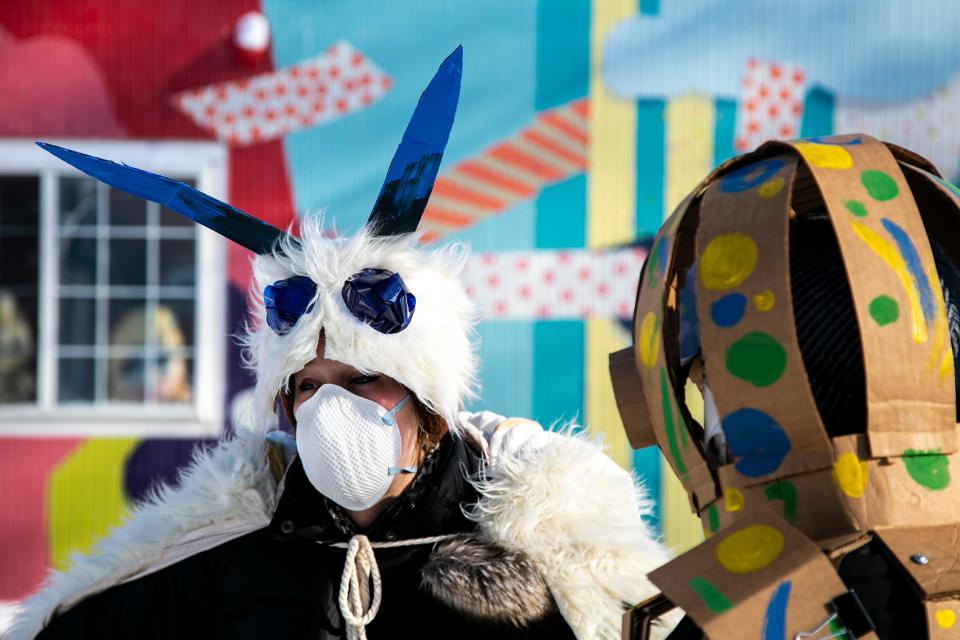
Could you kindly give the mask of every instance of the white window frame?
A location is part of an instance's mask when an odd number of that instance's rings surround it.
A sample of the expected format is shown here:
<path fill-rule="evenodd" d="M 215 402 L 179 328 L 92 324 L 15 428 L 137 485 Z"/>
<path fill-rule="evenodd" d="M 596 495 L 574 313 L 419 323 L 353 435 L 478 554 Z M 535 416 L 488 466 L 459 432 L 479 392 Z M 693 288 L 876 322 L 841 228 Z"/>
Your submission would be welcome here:
<path fill-rule="evenodd" d="M 193 401 L 188 405 L 56 406 L 56 363 L 59 333 L 59 250 L 57 225 L 59 208 L 58 176 L 78 176 L 83 174 L 35 145 L 33 139 L 0 139 L 0 175 L 37 175 L 40 180 L 40 238 L 37 345 L 37 402 L 0 406 L 0 437 L 109 436 L 131 436 L 144 438 L 217 437 L 223 430 L 225 396 L 227 323 L 226 311 L 226 255 L 225 238 L 200 226 L 197 235 Z M 208 142 L 143 140 L 49 139 L 48 142 L 165 175 L 195 177 L 198 189 L 218 199 L 226 200 L 227 172 L 227 150 L 222 144 Z"/>

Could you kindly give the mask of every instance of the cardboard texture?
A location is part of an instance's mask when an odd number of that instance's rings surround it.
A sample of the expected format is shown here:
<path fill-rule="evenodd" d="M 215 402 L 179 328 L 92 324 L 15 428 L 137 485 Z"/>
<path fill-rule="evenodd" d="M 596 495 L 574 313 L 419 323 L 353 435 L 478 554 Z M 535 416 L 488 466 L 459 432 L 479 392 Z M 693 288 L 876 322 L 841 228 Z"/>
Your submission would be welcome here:
<path fill-rule="evenodd" d="M 812 541 L 773 513 L 761 508 L 745 511 L 731 527 L 650 574 L 650 579 L 673 602 L 682 608 L 710 638 L 781 638 L 817 628 L 829 615 L 828 603 L 847 591 L 830 562 Z"/>
<path fill-rule="evenodd" d="M 938 600 L 932 600 L 925 602 L 928 636 L 929 640 L 955 640 L 960 634 L 960 599 L 955 597 Z"/>
<path fill-rule="evenodd" d="M 835 230 L 846 265 L 860 332 L 866 372 L 868 420 L 867 433 L 873 457 L 900 456 L 908 449 L 938 450 L 948 454 L 956 451 L 955 406 L 950 349 L 941 294 L 932 256 L 920 215 L 899 165 L 887 146 L 865 135 L 827 137 L 816 142 L 798 141 L 787 143 L 798 152 L 818 185 Z M 784 143 L 769 143 L 770 148 L 782 148 Z"/>
<path fill-rule="evenodd" d="M 640 283 L 634 318 L 634 338 L 636 365 L 652 428 L 666 459 L 696 504 L 707 504 L 716 498 L 716 484 L 702 452 L 702 444 L 690 434 L 678 401 L 673 373 L 678 363 L 668 364 L 668 358 L 677 359 L 676 334 L 670 342 L 663 339 L 670 333 L 664 327 L 668 317 L 677 315 L 676 285 L 677 277 L 675 261 L 678 254 L 677 237 L 685 218 L 691 211 L 695 211 L 696 191 L 683 202 L 662 227 L 656 238 Z"/>
<path fill-rule="evenodd" d="M 724 486 L 746 487 L 784 476 L 831 466 L 833 454 L 808 384 L 797 339 L 790 288 L 788 244 L 789 202 L 798 161 L 794 153 L 768 157 L 761 156 L 720 177 L 705 191 L 697 240 L 696 298 L 707 384 L 711 386 L 723 424 L 736 473 L 726 475 Z"/>
<path fill-rule="evenodd" d="M 657 444 L 656 435 L 650 423 L 649 412 L 641 386 L 642 381 L 636 365 L 633 346 L 620 351 L 609 354 L 609 369 L 616 403 L 629 441 L 632 448 L 638 449 Z"/>

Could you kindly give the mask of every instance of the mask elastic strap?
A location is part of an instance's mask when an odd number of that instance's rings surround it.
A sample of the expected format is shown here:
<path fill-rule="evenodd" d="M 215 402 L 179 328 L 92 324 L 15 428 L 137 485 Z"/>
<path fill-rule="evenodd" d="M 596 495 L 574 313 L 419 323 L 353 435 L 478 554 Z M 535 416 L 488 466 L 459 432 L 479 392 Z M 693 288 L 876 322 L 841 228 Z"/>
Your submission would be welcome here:
<path fill-rule="evenodd" d="M 410 400 L 410 395 L 408 392 L 401 401 L 400 401 L 382 417 L 382 422 L 386 425 L 395 425 L 396 423 L 395 414 Z"/>

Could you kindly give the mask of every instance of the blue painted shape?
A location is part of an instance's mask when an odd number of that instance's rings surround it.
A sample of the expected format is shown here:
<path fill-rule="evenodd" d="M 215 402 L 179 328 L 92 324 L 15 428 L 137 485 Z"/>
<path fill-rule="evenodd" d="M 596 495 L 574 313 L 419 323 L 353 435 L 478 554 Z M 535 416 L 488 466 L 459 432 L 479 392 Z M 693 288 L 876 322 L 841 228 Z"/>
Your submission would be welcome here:
<path fill-rule="evenodd" d="M 664 217 L 665 144 L 664 100 L 642 100 L 637 103 L 636 154 L 636 188 L 635 223 L 636 237 L 640 238 L 654 235 L 661 225 Z"/>
<path fill-rule="evenodd" d="M 835 138 L 843 137 L 841 136 L 836 137 L 828 135 L 823 136 L 816 136 L 804 138 L 804 141 L 821 144 L 828 144 L 838 146 L 857 146 L 862 144 L 862 137 L 858 136 L 842 141 Z"/>
<path fill-rule="evenodd" d="M 635 473 L 642 483 L 651 502 L 652 513 L 645 515 L 644 519 L 655 532 L 658 537 L 662 535 L 661 490 L 662 490 L 661 471 L 662 467 L 661 462 L 663 458 L 657 446 L 651 446 L 633 451 L 632 466 Z"/>
<path fill-rule="evenodd" d="M 821 87 L 815 86 L 808 91 L 805 98 L 800 130 L 801 137 L 825 136 L 833 134 L 833 127 L 835 100 L 832 93 Z"/>
<path fill-rule="evenodd" d="M 491 320 L 480 323 L 478 327 L 480 369 L 479 378 L 483 391 L 482 396 L 468 404 L 472 411 L 490 410 L 505 416 L 529 416 L 533 415 L 533 323 L 524 321 L 511 321 Z"/>
<path fill-rule="evenodd" d="M 716 325 L 723 328 L 727 328 L 732 327 L 739 323 L 743 317 L 747 302 L 747 298 L 743 294 L 737 293 L 731 293 L 720 298 L 711 305 L 711 318 Z"/>
<path fill-rule="evenodd" d="M 335 222 L 339 231 L 350 234 L 364 224 L 383 182 L 384 171 L 396 149 L 403 129 L 437 63 L 459 44 L 464 46 L 464 77 L 457 119 L 444 155 L 445 168 L 475 155 L 526 126 L 535 116 L 536 4 L 509 0 L 493 0 L 461 6 L 454 3 L 404 2 L 317 2 L 306 0 L 264 0 L 262 5 L 271 27 L 271 49 L 277 69 L 314 57 L 332 44 L 345 39 L 393 78 L 392 89 L 373 105 L 329 122 L 289 133 L 283 140 L 297 212 L 325 209 L 328 223 Z"/>
<path fill-rule="evenodd" d="M 715 105 L 714 156 L 714 166 L 718 165 L 724 161 L 737 155 L 734 145 L 736 120 L 736 101 L 728 99 L 716 99 Z"/>
<path fill-rule="evenodd" d="M 720 187 L 722 191 L 729 193 L 743 192 L 761 184 L 774 175 L 783 167 L 784 161 L 777 159 L 766 159 L 740 167 L 726 174 L 721 181 Z"/>
<path fill-rule="evenodd" d="M 882 224 L 887 232 L 893 237 L 910 273 L 914 285 L 918 292 L 925 320 L 928 324 L 933 322 L 936 305 L 932 289 L 918 253 L 912 241 L 903 229 L 889 218 L 882 218 Z"/>
<path fill-rule="evenodd" d="M 184 183 L 130 166 L 92 156 L 47 143 L 37 142 L 38 146 L 90 176 L 110 186 L 130 194 L 162 205 L 259 254 L 269 253 L 274 250 L 281 239 L 286 238 L 293 243 L 297 242 L 284 232 L 228 204 L 199 191 Z"/>
<path fill-rule="evenodd" d="M 740 473 L 749 477 L 760 477 L 771 473 L 779 467 L 792 446 L 788 436 L 779 424 L 767 414 L 759 410 L 751 408 L 742 408 L 726 416 L 722 422 L 722 427 L 727 439 L 728 446 L 736 461 L 735 466 Z"/>
<path fill-rule="evenodd" d="M 556 107 L 587 95 L 589 79 L 591 4 L 589 0 L 569 0 L 561 3 L 539 0 L 537 4 L 536 23 L 536 65 L 535 108 L 541 110 Z"/>
<path fill-rule="evenodd" d="M 584 323 L 578 320 L 560 321 L 536 321 L 533 327 L 533 366 L 535 385 L 533 389 L 533 418 L 545 426 L 561 421 L 570 421 L 582 416 L 584 396 Z"/>
<path fill-rule="evenodd" d="M 762 640 L 785 640 L 786 634 L 786 614 L 792 583 L 789 579 L 779 583 L 772 595 L 768 603 L 764 618 Z"/>
<path fill-rule="evenodd" d="M 545 187 L 536 198 L 536 243 L 538 247 L 555 249 L 562 248 L 583 248 L 586 243 L 586 174 L 579 174 L 564 181 Z"/>
<path fill-rule="evenodd" d="M 659 0 L 639 0 L 639 13 L 643 15 L 657 15 L 660 10 L 660 4 Z"/>
<path fill-rule="evenodd" d="M 412 232 L 416 230 L 432 190 L 455 118 L 460 94 L 463 63 L 463 48 L 459 45 L 441 64 L 421 96 L 388 168 L 385 179 L 367 224 L 379 235 L 392 235 Z"/>

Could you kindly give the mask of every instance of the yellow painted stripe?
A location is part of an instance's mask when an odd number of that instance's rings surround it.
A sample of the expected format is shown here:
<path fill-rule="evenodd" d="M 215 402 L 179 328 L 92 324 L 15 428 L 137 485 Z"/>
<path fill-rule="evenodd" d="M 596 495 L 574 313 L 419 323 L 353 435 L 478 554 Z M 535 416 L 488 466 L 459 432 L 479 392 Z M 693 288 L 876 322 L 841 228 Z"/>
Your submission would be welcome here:
<path fill-rule="evenodd" d="M 591 67 L 589 91 L 589 129 L 590 141 L 588 153 L 587 194 L 588 209 L 587 246 L 606 246 L 631 241 L 634 237 L 635 180 L 636 162 L 636 108 L 633 102 L 615 96 L 608 91 L 602 80 L 602 53 L 604 40 L 611 28 L 624 19 L 636 14 L 638 7 L 636 0 L 593 0 L 591 38 Z"/>
<path fill-rule="evenodd" d="M 586 423 L 592 433 L 602 434 L 611 458 L 625 469 L 632 469 L 632 450 L 626 437 L 621 418 L 615 402 L 608 367 L 608 354 L 619 350 L 631 344 L 631 335 L 615 321 L 607 319 L 594 319 L 586 321 L 586 392 L 585 405 Z"/>
<path fill-rule="evenodd" d="M 665 220 L 683 199 L 709 172 L 713 167 L 716 111 L 714 101 L 698 95 L 685 95 L 669 100 L 665 110 L 666 150 L 664 216 Z"/>
<path fill-rule="evenodd" d="M 134 438 L 93 438 L 81 445 L 50 474 L 47 490 L 48 526 L 51 563 L 57 570 L 68 569 L 70 555 L 75 552 L 85 553 L 111 528 L 119 524 L 128 509 L 123 487 L 124 464 L 138 440 Z"/>

